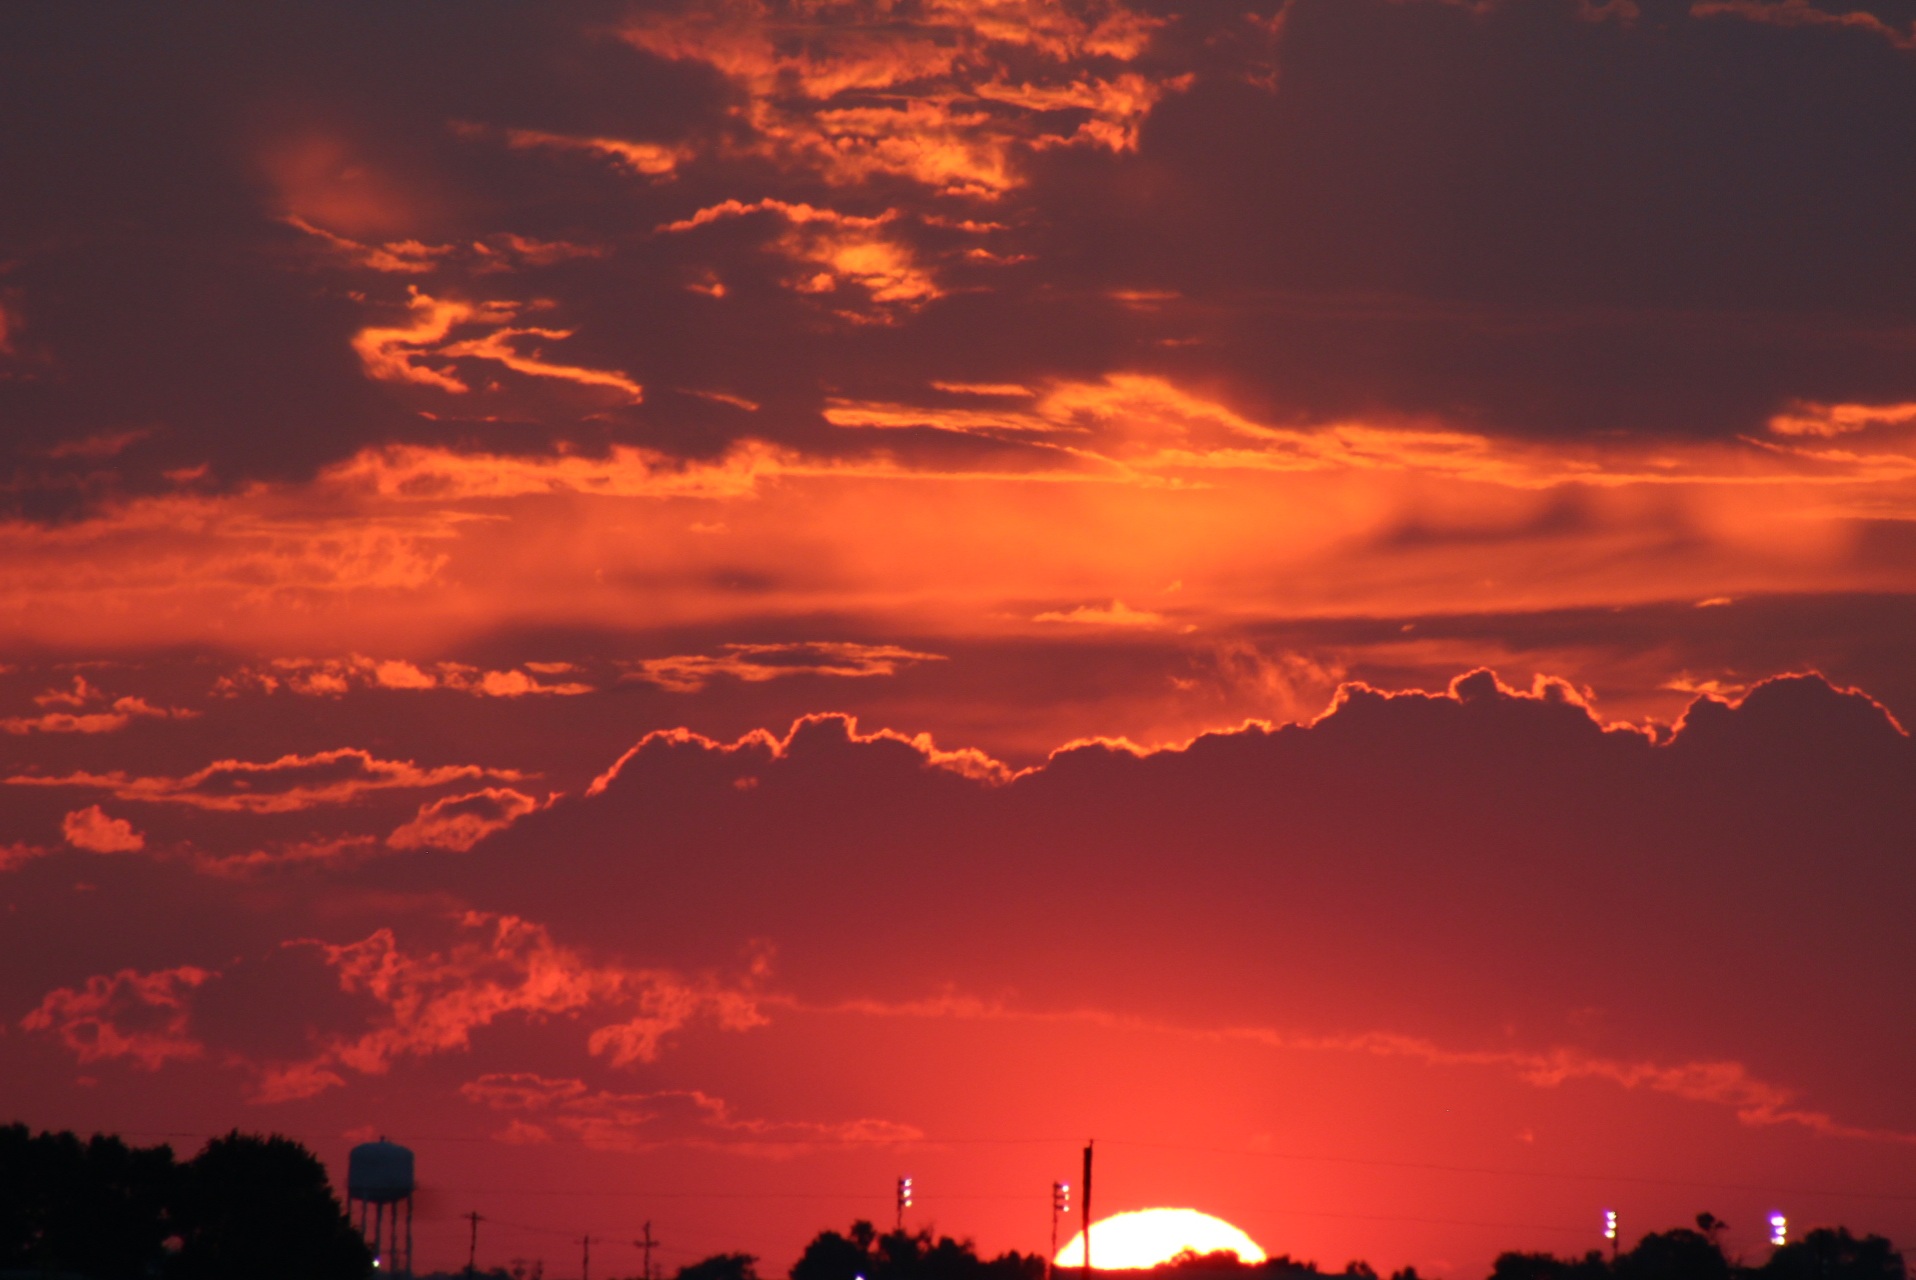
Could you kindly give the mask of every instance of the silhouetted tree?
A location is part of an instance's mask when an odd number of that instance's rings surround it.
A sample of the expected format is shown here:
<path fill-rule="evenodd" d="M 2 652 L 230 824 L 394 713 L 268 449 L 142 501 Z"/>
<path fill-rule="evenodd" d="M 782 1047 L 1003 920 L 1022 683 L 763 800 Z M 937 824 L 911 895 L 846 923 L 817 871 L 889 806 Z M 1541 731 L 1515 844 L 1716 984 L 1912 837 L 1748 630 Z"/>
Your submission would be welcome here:
<path fill-rule="evenodd" d="M 1777 1248 L 1758 1274 L 1765 1280 L 1907 1280 L 1904 1260 L 1887 1239 L 1872 1234 L 1858 1240 L 1844 1228 L 1811 1230 L 1801 1241 Z"/>
<path fill-rule="evenodd" d="M 170 1147 L 133 1148 L 116 1137 L 97 1135 L 83 1143 L 72 1133 L 30 1135 L 24 1124 L 0 1127 L 0 1268 L 72 1272 L 104 1280 L 128 1280 L 149 1275 L 171 1230 L 167 1208 L 177 1173 Z"/>
<path fill-rule="evenodd" d="M 681 1267 L 676 1271 L 675 1280 L 759 1280 L 755 1267 L 757 1260 L 755 1255 L 743 1253 L 721 1253 Z"/>
<path fill-rule="evenodd" d="M 1315 1276 L 1321 1274 L 1315 1260 L 1296 1260 L 1286 1253 L 1268 1257 L 1259 1269 L 1270 1280 L 1297 1280 L 1302 1277 Z"/>
<path fill-rule="evenodd" d="M 264 1138 L 235 1132 L 213 1140 L 182 1169 L 175 1218 L 182 1246 L 168 1271 L 169 1280 L 357 1280 L 371 1272 L 371 1251 L 350 1224 L 327 1179 L 323 1165 L 301 1145 L 283 1137 Z"/>
<path fill-rule="evenodd" d="M 1731 1268 L 1714 1237 L 1724 1224 L 1707 1214 L 1698 1216 L 1699 1225 L 1708 1225 L 1708 1232 L 1680 1229 L 1647 1235 L 1630 1251 L 1619 1256 L 1613 1269 L 1619 1280 L 1728 1280 Z"/>

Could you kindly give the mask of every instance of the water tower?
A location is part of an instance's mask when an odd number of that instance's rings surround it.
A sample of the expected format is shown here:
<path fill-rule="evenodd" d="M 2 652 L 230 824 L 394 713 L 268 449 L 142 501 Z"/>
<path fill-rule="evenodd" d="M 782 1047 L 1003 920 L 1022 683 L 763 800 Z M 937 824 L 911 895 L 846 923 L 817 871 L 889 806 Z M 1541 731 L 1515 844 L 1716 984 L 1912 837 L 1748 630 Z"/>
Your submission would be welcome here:
<path fill-rule="evenodd" d="M 410 1276 L 412 1267 L 412 1220 L 414 1181 L 414 1155 L 409 1149 L 382 1139 L 356 1146 L 350 1152 L 347 1184 L 349 1217 L 356 1201 L 358 1206 L 358 1227 L 373 1251 L 375 1268 L 386 1274 Z M 403 1245 L 399 1233 L 400 1206 L 404 1205 L 405 1219 Z M 367 1231 L 369 1212 L 373 1223 L 370 1235 Z"/>

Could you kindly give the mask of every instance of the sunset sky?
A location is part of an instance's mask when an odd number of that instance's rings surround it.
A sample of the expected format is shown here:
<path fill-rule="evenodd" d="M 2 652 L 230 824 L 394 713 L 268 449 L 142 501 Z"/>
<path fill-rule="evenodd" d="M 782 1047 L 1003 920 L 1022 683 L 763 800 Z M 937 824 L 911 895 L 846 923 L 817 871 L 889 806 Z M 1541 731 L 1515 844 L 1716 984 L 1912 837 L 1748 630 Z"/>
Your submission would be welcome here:
<path fill-rule="evenodd" d="M 590 1231 L 596 1274 L 636 1273 L 648 1219 L 667 1267 L 741 1248 L 779 1277 L 815 1230 L 891 1216 L 894 1177 L 915 1177 L 910 1223 L 1021 1251 L 1049 1244 L 1049 1188 L 1097 1137 L 1099 1213 L 1169 1204 L 1227 1218 L 1273 1254 L 1478 1280 L 1501 1248 L 1583 1252 L 1613 1207 L 1629 1241 L 1712 1210 L 1757 1261 L 1769 1214 L 1916 1239 L 1916 4 L 1916 0 L 704 0 L 268 5 L 8 5 L 0 33 L 0 1119 L 196 1147 L 232 1127 L 298 1136 L 342 1179 L 347 1148 L 381 1133 L 418 1151 L 422 1266 L 464 1266 L 468 1210 L 481 1212 L 480 1263 L 539 1257 L 568 1276 Z"/>

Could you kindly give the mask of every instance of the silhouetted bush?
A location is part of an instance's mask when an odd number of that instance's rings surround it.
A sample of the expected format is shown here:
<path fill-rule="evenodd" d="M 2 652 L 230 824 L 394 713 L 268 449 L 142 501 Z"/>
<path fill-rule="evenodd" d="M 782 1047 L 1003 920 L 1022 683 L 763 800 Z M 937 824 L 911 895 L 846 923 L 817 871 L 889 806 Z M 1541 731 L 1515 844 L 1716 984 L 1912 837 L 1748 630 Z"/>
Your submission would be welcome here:
<path fill-rule="evenodd" d="M 757 1259 L 755 1255 L 743 1253 L 721 1253 L 681 1267 L 676 1272 L 675 1280 L 759 1280 L 755 1266 Z"/>
<path fill-rule="evenodd" d="M 871 1223 L 861 1220 L 853 1224 L 848 1235 L 826 1230 L 813 1239 L 790 1271 L 791 1280 L 924 1280 L 1042 1280 L 1046 1265 L 1040 1256 L 1008 1252 L 988 1261 L 979 1258 L 971 1242 L 933 1236 L 932 1231 L 877 1233 Z"/>
<path fill-rule="evenodd" d="M 1811 1230 L 1801 1241 L 1778 1248 L 1758 1274 L 1765 1280 L 1907 1280 L 1904 1260 L 1887 1239 L 1873 1235 L 1858 1240 L 1843 1228 Z"/>

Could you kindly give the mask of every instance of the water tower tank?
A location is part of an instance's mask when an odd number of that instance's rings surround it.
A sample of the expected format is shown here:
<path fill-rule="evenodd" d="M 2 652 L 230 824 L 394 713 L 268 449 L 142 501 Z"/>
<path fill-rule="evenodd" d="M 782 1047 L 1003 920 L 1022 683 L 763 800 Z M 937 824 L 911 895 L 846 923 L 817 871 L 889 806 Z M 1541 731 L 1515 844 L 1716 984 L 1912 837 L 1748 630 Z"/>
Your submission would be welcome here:
<path fill-rule="evenodd" d="M 348 1197 L 376 1204 L 396 1203 L 409 1197 L 414 1192 L 414 1156 L 410 1149 L 382 1140 L 361 1144 L 352 1149 L 349 1156 L 348 1181 Z"/>

